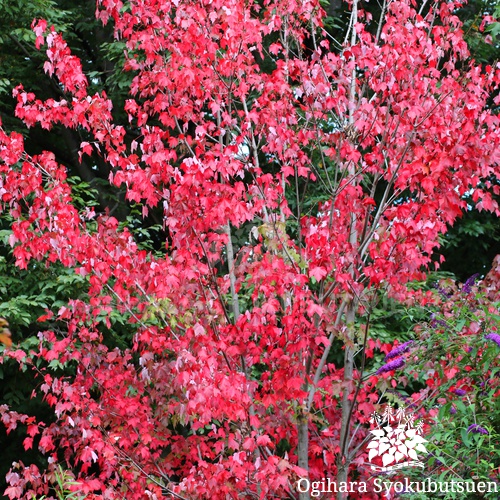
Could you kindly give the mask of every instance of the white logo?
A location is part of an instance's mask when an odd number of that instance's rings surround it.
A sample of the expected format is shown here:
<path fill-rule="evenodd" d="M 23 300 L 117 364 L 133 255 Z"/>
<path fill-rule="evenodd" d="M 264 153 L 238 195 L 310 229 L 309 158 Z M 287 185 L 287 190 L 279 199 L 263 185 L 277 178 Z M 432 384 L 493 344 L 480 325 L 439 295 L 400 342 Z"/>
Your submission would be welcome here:
<path fill-rule="evenodd" d="M 424 467 L 424 465 L 418 458 L 417 452 L 428 454 L 424 444 L 428 441 L 421 436 L 422 428 L 422 424 L 420 421 L 414 426 L 415 419 L 413 415 L 406 415 L 404 408 L 398 408 L 395 412 L 392 406 L 388 405 L 384 411 L 383 415 L 373 414 L 370 421 L 377 424 L 377 428 L 370 431 L 374 438 L 368 443 L 367 447 L 370 451 L 368 457 L 369 462 L 376 457 L 381 457 L 383 467 L 371 464 L 371 469 L 382 472 L 393 471 L 405 467 Z"/>

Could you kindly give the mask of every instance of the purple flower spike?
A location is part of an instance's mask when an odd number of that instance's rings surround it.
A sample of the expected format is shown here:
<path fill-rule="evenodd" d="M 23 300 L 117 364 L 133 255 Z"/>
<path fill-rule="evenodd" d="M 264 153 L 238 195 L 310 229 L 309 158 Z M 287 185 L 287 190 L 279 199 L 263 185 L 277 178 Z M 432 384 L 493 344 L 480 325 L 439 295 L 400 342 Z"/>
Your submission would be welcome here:
<path fill-rule="evenodd" d="M 434 313 L 433 312 L 430 316 L 430 326 L 433 328 L 437 328 L 437 326 L 442 326 L 446 327 L 447 325 L 446 321 L 440 319 L 436 319 L 436 314 Z"/>
<path fill-rule="evenodd" d="M 444 289 L 440 287 L 439 287 L 438 283 L 435 283 L 434 286 L 441 295 L 445 298 L 450 298 L 451 296 L 451 294 L 449 293 Z"/>
<path fill-rule="evenodd" d="M 399 369 L 400 368 L 405 365 L 405 360 L 404 356 L 399 358 L 395 359 L 387 363 L 378 369 L 376 373 L 377 375 Z"/>
<path fill-rule="evenodd" d="M 495 333 L 491 333 L 487 335 L 486 334 L 485 339 L 493 340 L 491 341 L 495 342 L 500 348 L 500 335 Z"/>
<path fill-rule="evenodd" d="M 410 347 L 410 345 L 414 342 L 411 340 L 399 345 L 387 354 L 385 358 L 385 361 L 389 361 L 391 359 L 398 357 L 403 354 L 409 351 Z"/>
<path fill-rule="evenodd" d="M 488 430 L 482 427 L 477 424 L 473 424 L 469 426 L 467 430 L 468 433 L 475 433 L 479 434 L 488 435 L 489 434 Z"/>
<path fill-rule="evenodd" d="M 460 396 L 464 396 L 468 393 L 464 390 L 462 389 L 455 389 L 454 392 L 456 395 Z"/>
<path fill-rule="evenodd" d="M 457 412 L 456 408 L 452 406 L 449 411 L 451 415 L 452 414 L 456 414 Z"/>
<path fill-rule="evenodd" d="M 475 284 L 476 279 L 479 275 L 478 272 L 467 279 L 462 288 L 462 292 L 465 294 L 467 294 L 471 293 L 472 289 L 471 287 Z"/>

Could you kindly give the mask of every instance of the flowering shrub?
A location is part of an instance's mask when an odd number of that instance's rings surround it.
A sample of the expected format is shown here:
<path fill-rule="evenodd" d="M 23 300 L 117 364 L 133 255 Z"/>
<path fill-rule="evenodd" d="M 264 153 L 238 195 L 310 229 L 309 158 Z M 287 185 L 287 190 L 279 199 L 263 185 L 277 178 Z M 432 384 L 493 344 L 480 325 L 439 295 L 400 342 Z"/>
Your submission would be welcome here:
<path fill-rule="evenodd" d="M 430 320 L 418 328 L 418 340 L 412 344 L 411 352 L 406 357 L 405 371 L 412 373 L 406 390 L 418 389 L 418 399 L 428 412 L 426 437 L 429 451 L 426 474 L 436 480 L 447 481 L 459 478 L 492 481 L 498 481 L 500 469 L 500 334 L 499 303 L 491 301 L 485 291 L 492 286 L 492 276 L 487 276 L 484 281 L 474 285 L 474 278 L 469 280 L 461 287 L 450 281 L 442 281 L 437 289 L 440 299 L 435 306 L 429 307 Z M 492 494 L 487 498 L 498 498 Z M 461 498 L 450 496 L 446 498 Z"/>

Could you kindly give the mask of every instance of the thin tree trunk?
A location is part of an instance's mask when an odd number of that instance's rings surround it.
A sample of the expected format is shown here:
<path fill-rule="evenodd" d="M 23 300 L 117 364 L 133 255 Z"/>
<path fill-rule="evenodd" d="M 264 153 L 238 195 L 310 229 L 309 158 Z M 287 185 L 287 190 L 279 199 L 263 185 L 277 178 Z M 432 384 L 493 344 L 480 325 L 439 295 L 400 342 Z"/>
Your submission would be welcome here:
<path fill-rule="evenodd" d="M 298 462 L 298 466 L 306 470 L 308 470 L 308 424 L 308 413 L 302 409 L 301 410 L 298 416 L 297 428 L 298 436 L 298 444 L 297 448 Z M 309 490 L 305 492 L 299 492 L 299 500 L 310 500 L 310 495 Z"/>
<path fill-rule="evenodd" d="M 226 247 L 228 263 L 230 283 L 230 287 L 232 302 L 231 304 L 235 325 L 240 315 L 239 298 L 236 289 L 235 262 L 234 257 L 234 251 L 232 243 L 231 230 L 230 222 L 228 221 L 225 229 L 228 239 Z M 246 379 L 250 379 L 249 373 L 245 361 L 244 355 L 241 355 L 241 359 L 242 369 Z M 255 410 L 253 402 L 253 394 L 249 389 L 248 393 L 251 401 L 249 409 L 249 414 L 251 417 L 255 416 Z M 255 460 L 257 461 L 261 459 L 261 450 L 257 447 L 254 452 Z M 257 493 L 260 498 L 261 488 L 259 483 L 257 486 Z M 252 429 L 256 431 L 259 429 Z"/>
<path fill-rule="evenodd" d="M 239 302 L 238 295 L 236 291 L 236 279 L 234 271 L 235 270 L 234 255 L 234 251 L 232 243 L 231 234 L 231 229 L 229 221 L 225 228 L 225 230 L 228 240 L 226 247 L 229 273 L 232 304 L 231 304 L 234 317 L 234 323 L 236 323 L 240 315 Z"/>
<path fill-rule="evenodd" d="M 357 304 L 354 297 L 347 307 L 346 312 L 347 340 L 345 344 L 344 363 L 344 387 L 342 401 L 342 410 L 340 440 L 340 452 L 337 458 L 337 484 L 347 483 L 351 461 L 349 450 L 351 428 L 352 406 L 356 403 L 350 399 L 353 389 L 354 351 L 352 347 L 354 334 L 353 328 Z M 354 128 L 354 113 L 356 98 L 356 67 L 353 67 L 351 78 L 350 92 L 349 123 L 350 128 Z M 358 19 L 358 0 L 353 0 L 351 20 L 351 34 L 350 45 L 355 46 L 357 38 L 356 27 Z M 349 241 L 353 248 L 358 247 L 357 218 L 353 212 L 351 215 Z M 354 185 L 356 182 L 356 164 L 349 162 L 349 175 Z M 340 491 L 337 494 L 337 500 L 347 500 L 347 494 Z M 350 270 L 351 278 L 355 279 L 355 264 L 353 263 Z"/>
<path fill-rule="evenodd" d="M 352 405 L 356 403 L 350 400 L 353 390 L 354 352 L 349 342 L 345 344 L 344 365 L 344 387 L 342 401 L 342 409 L 340 439 L 340 451 L 337 460 L 337 484 L 347 483 L 350 463 L 349 448 L 349 443 L 351 431 L 351 425 Z M 346 320 L 349 333 L 349 340 L 350 340 L 355 314 L 355 303 L 351 302 L 348 306 L 346 313 Z M 339 491 L 337 494 L 337 500 L 344 500 L 348 498 L 347 494 Z"/>

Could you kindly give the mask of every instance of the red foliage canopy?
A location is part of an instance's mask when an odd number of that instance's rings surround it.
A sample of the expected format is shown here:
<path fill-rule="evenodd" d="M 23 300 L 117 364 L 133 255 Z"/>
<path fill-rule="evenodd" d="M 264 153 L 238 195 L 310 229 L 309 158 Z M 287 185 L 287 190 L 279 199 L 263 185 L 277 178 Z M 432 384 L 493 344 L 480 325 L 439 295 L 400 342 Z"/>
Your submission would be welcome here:
<path fill-rule="evenodd" d="M 40 387 L 57 418 L 48 426 L 1 408 L 2 420 L 10 430 L 20 422 L 28 423 L 27 448 L 40 433 L 39 450 L 50 458 L 47 471 L 21 466 L 10 472 L 7 494 L 11 499 L 47 494 L 57 463 L 70 468 L 86 498 L 138 498 L 168 496 L 187 498 L 294 497 L 297 476 L 344 478 L 351 466 L 365 479 L 363 440 L 367 431 L 353 431 L 352 422 L 366 423 L 377 399 L 377 375 L 360 384 L 353 356 L 364 344 L 360 323 L 378 289 L 402 301 L 411 298 L 405 284 L 428 266 L 439 238 L 467 206 L 463 195 L 472 191 L 478 208 L 500 213 L 491 193 L 499 194 L 500 136 L 497 117 L 485 106 L 489 94 L 500 83 L 500 69 L 471 64 L 453 1 L 438 5 L 423 16 L 406 0 L 391 1 L 374 35 L 368 17 L 353 4 L 352 23 L 345 43 L 338 46 L 325 35 L 319 2 L 306 0 L 250 2 L 239 0 L 131 0 L 126 9 L 120 0 L 98 0 L 97 16 L 105 23 L 113 20 L 116 38 L 126 42 L 126 70 L 135 74 L 125 108 L 137 137 L 129 142 L 123 127 L 114 124 L 111 103 L 104 92 L 90 96 L 80 62 L 71 53 L 62 36 L 39 20 L 33 24 L 38 47 L 47 51 L 45 71 L 57 77 L 66 99 L 42 101 L 21 86 L 16 87 L 17 115 L 29 126 L 82 128 L 92 139 L 81 143 L 81 155 L 101 154 L 113 169 L 109 182 L 127 189 L 127 200 L 142 203 L 144 212 L 161 204 L 170 241 L 163 257 L 139 249 L 131 233 L 111 217 L 98 217 L 95 231 L 92 211 L 80 214 L 73 205 L 65 170 L 49 151 L 30 158 L 19 134 L 0 131 L 0 194 L 4 208 L 14 216 L 12 244 L 20 268 L 34 258 L 48 264 L 59 262 L 88 278 L 88 301 L 73 301 L 59 311 L 57 319 L 67 324 L 66 335 L 42 331 L 38 352 L 7 351 L 23 365 L 52 360 L 76 367 L 75 376 L 57 376 L 46 367 Z M 107 349 L 98 324 L 112 311 L 119 311 L 137 326 L 131 350 Z M 322 201 L 303 211 L 303 184 L 316 185 Z M 331 345 L 340 338 L 346 359 L 342 367 L 328 362 Z M 247 245 L 233 249 L 231 230 L 248 227 Z M 272 70 L 263 70 L 262 58 L 272 61 Z M 304 39 L 314 47 L 305 55 Z M 381 344 L 369 339 L 369 351 Z"/>

